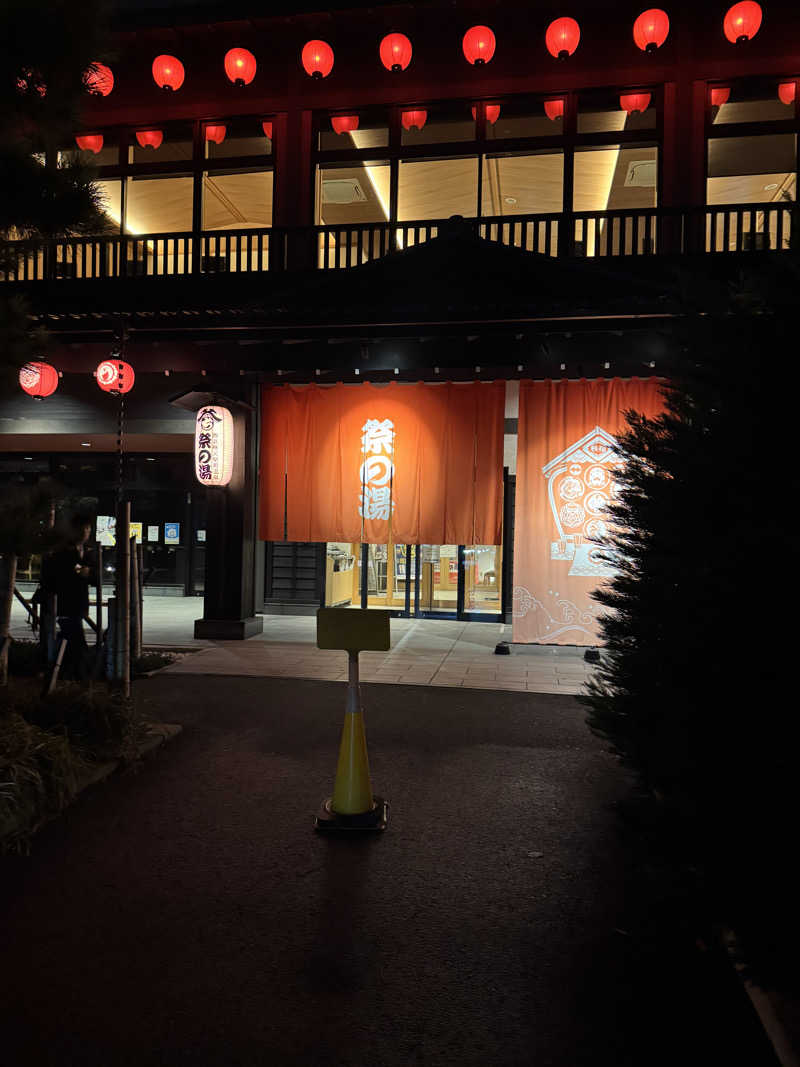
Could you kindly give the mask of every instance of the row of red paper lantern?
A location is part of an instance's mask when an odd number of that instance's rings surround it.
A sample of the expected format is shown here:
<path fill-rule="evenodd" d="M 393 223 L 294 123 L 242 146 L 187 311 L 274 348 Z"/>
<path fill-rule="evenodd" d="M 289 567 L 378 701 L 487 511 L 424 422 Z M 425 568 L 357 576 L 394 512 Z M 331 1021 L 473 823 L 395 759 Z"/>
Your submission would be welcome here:
<path fill-rule="evenodd" d="M 619 95 L 620 107 L 629 114 L 646 111 L 650 104 L 651 93 L 631 93 Z M 401 112 L 401 123 L 404 129 L 408 131 L 415 127 L 421 130 L 427 122 L 428 112 L 423 109 L 415 109 Z M 359 126 L 359 116 L 356 114 L 331 116 L 331 125 L 335 133 L 340 134 L 357 130 Z M 543 102 L 544 113 L 552 122 L 564 116 L 564 98 L 558 98 Z M 486 104 L 486 120 L 491 126 L 496 123 L 501 113 L 501 104 Z M 473 119 L 477 119 L 477 107 L 472 105 L 471 112 Z"/>
<path fill-rule="evenodd" d="M 59 381 L 59 373 L 51 364 L 36 361 L 27 363 L 19 371 L 19 383 L 24 392 L 38 400 L 52 395 L 56 391 Z M 128 393 L 134 385 L 135 375 L 132 366 L 123 360 L 109 359 L 101 362 L 96 369 L 95 376 L 98 385 L 103 391 L 116 394 Z"/>
<path fill-rule="evenodd" d="M 151 148 L 155 150 L 159 148 L 163 141 L 163 131 L 159 129 L 135 131 L 136 140 L 141 148 Z M 104 143 L 104 138 L 102 134 L 75 135 L 75 142 L 81 150 L 97 154 L 102 150 Z M 207 124 L 205 128 L 205 139 L 219 145 L 224 141 L 227 131 L 226 124 Z M 273 121 L 266 120 L 261 122 L 264 135 L 271 141 L 273 137 Z"/>
<path fill-rule="evenodd" d="M 758 33 L 762 19 L 762 9 L 755 0 L 741 0 L 727 11 L 723 21 L 723 32 L 731 43 L 750 41 Z M 642 50 L 650 53 L 662 46 L 668 37 L 670 25 L 667 13 L 661 9 L 648 9 L 636 18 L 633 28 L 633 41 Z M 580 25 L 572 17 L 560 17 L 550 23 L 545 34 L 545 45 L 554 58 L 567 58 L 575 52 L 580 41 Z M 471 27 L 463 36 L 462 47 L 465 58 L 473 65 L 484 65 L 492 60 L 496 47 L 496 38 L 490 27 L 480 25 Z M 403 71 L 410 65 L 413 51 L 412 43 L 406 35 L 395 32 L 385 36 L 379 44 L 379 58 L 386 69 L 395 72 Z M 229 50 L 224 57 L 225 73 L 231 82 L 242 87 L 252 83 L 257 71 L 257 58 L 248 49 L 237 47 Z M 334 50 L 326 41 L 310 40 L 302 49 L 301 62 L 307 74 L 314 78 L 324 78 L 330 74 L 334 64 Z M 153 78 L 158 86 L 169 91 L 178 91 L 185 81 L 184 64 L 175 56 L 163 54 L 155 58 L 152 65 Z M 114 88 L 114 77 L 110 67 L 95 62 L 85 75 L 85 83 L 90 92 L 106 97 Z"/>
<path fill-rule="evenodd" d="M 631 93 L 619 95 L 620 107 L 630 114 L 647 111 L 651 98 L 651 93 Z M 427 122 L 428 112 L 422 108 L 401 111 L 401 125 L 408 131 L 415 127 L 421 130 Z M 331 126 L 336 134 L 357 131 L 359 124 L 358 114 L 331 116 Z M 163 142 L 163 130 L 153 130 L 136 131 L 135 135 L 140 147 L 157 149 Z M 105 141 L 102 134 L 76 135 L 75 141 L 81 150 L 99 153 Z M 796 95 L 796 81 L 788 81 L 778 84 L 778 98 L 788 107 L 794 103 Z M 562 97 L 544 102 L 543 107 L 548 118 L 554 121 L 564 116 L 564 101 Z M 221 145 L 228 129 L 224 124 L 210 124 L 205 127 L 205 139 Z M 711 105 L 718 107 L 728 102 L 731 90 L 726 88 L 711 88 Z M 501 104 L 486 104 L 486 121 L 493 126 L 501 114 Z M 262 128 L 267 138 L 273 140 L 273 122 L 263 120 Z M 477 119 L 477 109 L 474 105 L 471 109 L 473 119 Z"/>

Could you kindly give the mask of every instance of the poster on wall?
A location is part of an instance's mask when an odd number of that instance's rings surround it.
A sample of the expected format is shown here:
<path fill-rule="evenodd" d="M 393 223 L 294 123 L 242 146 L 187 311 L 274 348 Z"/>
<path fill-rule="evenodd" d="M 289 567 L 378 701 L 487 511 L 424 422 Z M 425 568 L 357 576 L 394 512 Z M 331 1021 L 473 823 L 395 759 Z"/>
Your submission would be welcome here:
<path fill-rule="evenodd" d="M 600 541 L 608 532 L 607 508 L 617 492 L 616 473 L 620 463 L 616 438 L 626 427 L 624 412 L 631 409 L 653 418 L 663 410 L 662 379 L 626 379 L 521 382 L 514 542 L 513 641 L 523 643 L 597 645 L 600 641 L 596 618 L 602 609 L 592 598 L 592 592 L 615 572 L 604 557 Z"/>
<path fill-rule="evenodd" d="M 142 542 L 143 524 L 140 522 L 130 522 L 129 526 L 130 536 L 135 537 L 137 545 Z"/>
<path fill-rule="evenodd" d="M 115 516 L 102 515 L 98 515 L 96 522 L 96 535 L 98 543 L 103 546 L 108 547 L 114 546 L 116 542 L 115 533 L 116 520 Z"/>
<path fill-rule="evenodd" d="M 150 542 L 158 542 L 159 538 L 159 529 L 158 525 L 148 525 L 147 530 L 147 540 Z"/>
<path fill-rule="evenodd" d="M 164 523 L 164 541 L 166 545 L 180 545 L 180 523 Z"/>

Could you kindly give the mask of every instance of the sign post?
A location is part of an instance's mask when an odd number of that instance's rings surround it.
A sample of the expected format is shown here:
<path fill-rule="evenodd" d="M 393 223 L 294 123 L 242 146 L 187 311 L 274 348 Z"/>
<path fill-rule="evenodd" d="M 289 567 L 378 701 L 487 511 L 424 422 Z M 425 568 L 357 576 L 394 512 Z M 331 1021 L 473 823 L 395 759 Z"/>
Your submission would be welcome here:
<path fill-rule="evenodd" d="M 390 647 L 390 626 L 388 613 L 350 608 L 320 608 L 317 613 L 317 646 L 321 649 L 345 650 L 348 654 L 348 682 L 345 718 L 341 739 L 333 795 L 324 801 L 315 820 L 315 829 L 320 831 L 385 830 L 388 818 L 388 801 L 373 794 L 370 777 L 359 682 L 359 651 L 387 651 Z"/>

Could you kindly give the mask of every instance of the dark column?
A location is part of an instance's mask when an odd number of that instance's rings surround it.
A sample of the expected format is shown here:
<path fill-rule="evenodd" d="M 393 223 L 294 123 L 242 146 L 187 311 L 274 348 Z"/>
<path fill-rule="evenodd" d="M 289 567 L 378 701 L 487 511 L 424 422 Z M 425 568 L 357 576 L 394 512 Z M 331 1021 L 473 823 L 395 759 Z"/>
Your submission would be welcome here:
<path fill-rule="evenodd" d="M 195 638 L 230 640 L 243 639 L 263 631 L 263 617 L 256 616 L 255 559 L 256 533 L 256 508 L 259 428 L 257 403 L 246 405 L 215 395 L 214 402 L 230 407 L 234 423 L 234 465 L 232 477 L 228 487 L 207 487 L 206 566 L 203 619 L 195 620 Z M 253 389 L 251 399 L 255 402 L 257 389 Z"/>
<path fill-rule="evenodd" d="M 311 148 L 313 128 L 313 116 L 310 110 L 294 110 L 277 117 L 275 160 L 275 184 L 273 226 L 288 228 L 286 250 L 286 268 L 294 271 L 312 269 L 316 262 L 316 235 L 307 229 L 314 223 L 314 197 L 315 179 L 311 163 Z"/>

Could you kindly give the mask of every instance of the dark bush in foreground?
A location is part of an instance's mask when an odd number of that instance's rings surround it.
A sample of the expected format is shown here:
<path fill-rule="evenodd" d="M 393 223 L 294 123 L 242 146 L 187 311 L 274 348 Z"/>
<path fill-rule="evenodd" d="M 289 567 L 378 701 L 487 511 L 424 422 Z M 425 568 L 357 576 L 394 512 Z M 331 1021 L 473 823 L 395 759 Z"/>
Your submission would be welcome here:
<path fill-rule="evenodd" d="M 601 619 L 606 651 L 587 698 L 590 726 L 634 772 L 654 811 L 648 817 L 652 849 L 693 887 L 692 908 L 735 932 L 753 977 L 767 986 L 796 984 L 798 880 L 795 873 L 797 712 L 791 672 L 794 634 L 789 583 L 800 548 L 800 531 L 787 502 L 797 498 L 800 476 L 792 445 L 796 388 L 793 372 L 783 383 L 766 368 L 777 354 L 791 349 L 793 332 L 777 315 L 754 315 L 738 320 L 728 317 L 702 325 L 703 335 L 690 338 L 686 358 L 689 371 L 669 394 L 667 413 L 653 422 L 631 415 L 622 447 L 626 461 L 611 543 L 619 572 L 595 598 L 609 610 Z"/>

